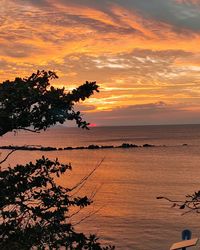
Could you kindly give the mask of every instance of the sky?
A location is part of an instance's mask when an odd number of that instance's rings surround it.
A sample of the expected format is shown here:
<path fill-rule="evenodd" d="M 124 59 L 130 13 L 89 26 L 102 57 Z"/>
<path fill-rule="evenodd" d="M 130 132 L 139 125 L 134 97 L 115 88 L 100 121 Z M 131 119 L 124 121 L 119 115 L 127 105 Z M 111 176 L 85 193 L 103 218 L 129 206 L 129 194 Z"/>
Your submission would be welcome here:
<path fill-rule="evenodd" d="M 178 124 L 200 123 L 200 0 L 55 0 L 0 0 L 0 83 L 7 79 L 12 80 L 16 77 L 26 77 L 40 69 L 55 71 L 60 78 L 52 83 L 58 87 L 64 87 L 70 90 L 87 81 L 96 81 L 100 87 L 100 91 L 85 102 L 77 105 L 77 109 L 80 109 L 88 121 L 99 126 L 116 125 Z"/>

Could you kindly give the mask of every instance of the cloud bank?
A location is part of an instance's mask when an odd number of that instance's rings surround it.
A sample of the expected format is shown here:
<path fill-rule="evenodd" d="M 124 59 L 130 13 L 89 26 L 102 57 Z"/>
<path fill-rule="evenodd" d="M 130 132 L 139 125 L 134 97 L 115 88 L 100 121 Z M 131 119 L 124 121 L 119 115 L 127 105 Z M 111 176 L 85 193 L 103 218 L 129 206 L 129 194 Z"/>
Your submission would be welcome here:
<path fill-rule="evenodd" d="M 117 125 L 123 120 L 124 124 L 169 123 L 176 123 L 176 120 L 185 123 L 197 123 L 200 112 L 200 45 L 200 0 L 129 0 L 125 1 L 119 0 L 104 0 L 86 1 L 76 0 L 72 1 L 66 0 L 55 1 L 51 0 L 0 0 L 0 82 L 19 76 L 27 76 L 38 69 L 55 70 L 61 78 L 53 84 L 71 89 L 87 80 L 92 81 L 96 80 L 99 84 L 101 92 L 90 99 L 81 107 L 92 122 L 98 120 L 101 125 L 108 123 L 104 116 L 108 118 L 110 125 L 112 118 Z M 143 107 L 151 107 L 152 112 L 148 109 Z"/>

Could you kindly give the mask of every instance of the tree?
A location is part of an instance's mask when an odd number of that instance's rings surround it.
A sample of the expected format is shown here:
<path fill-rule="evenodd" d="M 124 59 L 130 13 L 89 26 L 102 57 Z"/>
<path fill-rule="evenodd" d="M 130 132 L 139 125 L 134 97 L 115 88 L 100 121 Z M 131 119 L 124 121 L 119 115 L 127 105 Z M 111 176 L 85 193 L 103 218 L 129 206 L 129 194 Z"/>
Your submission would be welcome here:
<path fill-rule="evenodd" d="M 78 126 L 86 129 L 89 124 L 83 120 L 79 111 L 75 113 L 74 104 L 81 100 L 83 101 L 95 92 L 99 92 L 97 82 L 87 82 L 71 92 L 66 93 L 64 88 L 55 88 L 50 85 L 49 81 L 58 78 L 54 72 L 38 71 L 34 73 L 28 78 L 17 78 L 13 81 L 8 80 L 0 84 L 0 136 L 8 132 L 19 129 L 26 129 L 31 126 L 35 132 L 45 129 L 57 123 L 63 124 L 67 120 L 75 120 Z"/>
<path fill-rule="evenodd" d="M 1 210 L 0 219 L 1 223 L 0 244 L 0 249 L 18 249 L 22 250 L 35 249 L 59 249 L 63 247 L 66 249 L 88 249 L 92 250 L 111 249 L 115 248 L 111 246 L 102 247 L 95 235 L 86 236 L 82 233 L 76 232 L 73 226 L 70 222 L 70 218 L 77 213 L 83 208 L 91 204 L 92 200 L 86 196 L 80 197 L 76 195 L 78 189 L 83 185 L 87 178 L 83 178 L 77 185 L 71 188 L 65 188 L 60 186 L 55 182 L 54 177 L 58 177 L 64 173 L 71 170 L 71 164 L 61 164 L 57 159 L 53 161 L 43 157 L 34 163 L 31 162 L 25 165 L 17 165 L 14 167 L 10 167 L 0 172 L 0 206 Z M 62 123 L 67 120 L 75 120 L 78 126 L 82 128 L 87 128 L 89 124 L 82 119 L 80 112 L 75 112 L 74 107 L 75 103 L 88 97 L 99 90 L 95 82 L 87 82 L 71 92 L 66 93 L 64 89 L 56 89 L 50 85 L 49 80 L 57 78 L 56 74 L 53 72 L 38 71 L 36 74 L 32 74 L 28 79 L 17 78 L 13 81 L 6 81 L 0 85 L 0 134 L 3 135 L 10 131 L 14 131 L 20 129 L 24 129 L 38 132 L 58 123 Z M 0 166 L 6 159 L 7 157 L 0 162 Z M 72 208 L 77 209 L 72 213 Z"/>
<path fill-rule="evenodd" d="M 156 198 L 158 199 L 164 199 L 172 203 L 172 207 L 174 208 L 178 208 L 184 210 L 183 214 L 184 214 L 192 212 L 200 213 L 200 190 L 196 192 L 195 192 L 192 194 L 190 194 L 186 195 L 186 199 L 184 200 L 173 200 L 167 197 L 160 196 Z"/>

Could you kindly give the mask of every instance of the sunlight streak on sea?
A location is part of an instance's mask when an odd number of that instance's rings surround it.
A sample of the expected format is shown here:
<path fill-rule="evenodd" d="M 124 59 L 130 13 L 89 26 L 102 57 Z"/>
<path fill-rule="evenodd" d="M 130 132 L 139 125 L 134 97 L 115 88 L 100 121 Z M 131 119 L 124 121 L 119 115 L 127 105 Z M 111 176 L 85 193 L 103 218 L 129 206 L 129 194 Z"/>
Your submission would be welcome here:
<path fill-rule="evenodd" d="M 21 132 L 16 135 L 8 134 L 0 138 L 0 145 L 35 145 L 59 147 L 97 145 L 120 145 L 124 143 L 131 143 L 139 145 L 146 143 L 156 145 L 156 147 L 120 148 L 111 149 L 56 151 L 49 152 L 31 151 L 16 151 L 9 159 L 9 164 L 24 163 L 44 155 L 52 159 L 58 157 L 60 162 L 72 163 L 73 171 L 63 176 L 57 181 L 66 187 L 72 186 L 87 174 L 103 159 L 102 164 L 88 180 L 81 193 L 89 196 L 96 192 L 92 206 L 73 218 L 72 223 L 76 223 L 90 213 L 94 214 L 80 223 L 76 228 L 87 233 L 96 233 L 104 242 L 116 245 L 117 249 L 152 250 L 169 249 L 172 243 L 180 240 L 181 231 L 186 228 L 192 229 L 194 238 L 200 236 L 200 216 L 192 214 L 181 216 L 181 211 L 170 208 L 170 204 L 162 200 L 156 200 L 157 195 L 167 196 L 173 199 L 184 199 L 184 195 L 198 190 L 200 179 L 199 175 L 200 155 L 200 125 L 177 125 L 175 126 L 162 126 L 112 127 L 92 128 L 89 132 L 74 128 L 57 127 L 40 134 Z M 7 153 L 2 149 L 2 157 Z M 2 166 L 6 167 L 7 163 Z"/>

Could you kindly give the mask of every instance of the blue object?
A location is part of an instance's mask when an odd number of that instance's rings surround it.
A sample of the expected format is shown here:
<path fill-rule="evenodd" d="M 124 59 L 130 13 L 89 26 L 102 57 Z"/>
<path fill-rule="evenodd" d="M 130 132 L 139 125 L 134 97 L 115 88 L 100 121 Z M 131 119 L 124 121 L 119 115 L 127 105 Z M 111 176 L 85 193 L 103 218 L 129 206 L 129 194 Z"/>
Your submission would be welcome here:
<path fill-rule="evenodd" d="M 182 240 L 190 240 L 192 235 L 192 232 L 190 230 L 186 229 L 182 231 Z"/>

